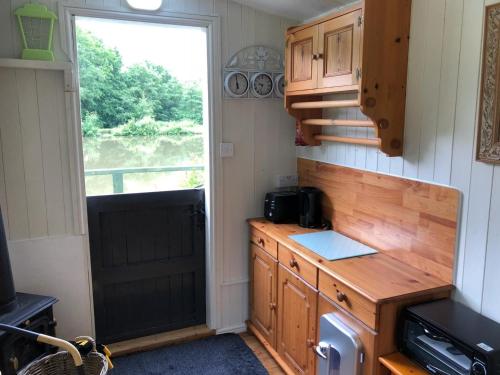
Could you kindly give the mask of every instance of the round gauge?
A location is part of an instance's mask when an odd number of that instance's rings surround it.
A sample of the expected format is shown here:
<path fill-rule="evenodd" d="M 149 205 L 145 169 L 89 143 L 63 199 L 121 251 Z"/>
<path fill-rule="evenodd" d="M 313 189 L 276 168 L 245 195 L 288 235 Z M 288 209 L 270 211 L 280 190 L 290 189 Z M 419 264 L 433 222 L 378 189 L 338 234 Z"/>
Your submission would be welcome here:
<path fill-rule="evenodd" d="M 255 97 L 260 98 L 264 98 L 269 96 L 272 94 L 274 87 L 274 83 L 272 78 L 269 74 L 265 73 L 257 73 L 252 77 L 251 82 L 251 87 L 252 93 Z"/>
<path fill-rule="evenodd" d="M 283 98 L 285 94 L 285 78 L 284 74 L 280 74 L 275 77 L 274 91 L 276 96 L 280 98 Z"/>
<path fill-rule="evenodd" d="M 246 75 L 240 72 L 231 72 L 226 76 L 224 84 L 225 89 L 228 95 L 232 97 L 239 98 L 244 96 L 247 94 L 249 87 L 249 83 L 248 79 Z"/>

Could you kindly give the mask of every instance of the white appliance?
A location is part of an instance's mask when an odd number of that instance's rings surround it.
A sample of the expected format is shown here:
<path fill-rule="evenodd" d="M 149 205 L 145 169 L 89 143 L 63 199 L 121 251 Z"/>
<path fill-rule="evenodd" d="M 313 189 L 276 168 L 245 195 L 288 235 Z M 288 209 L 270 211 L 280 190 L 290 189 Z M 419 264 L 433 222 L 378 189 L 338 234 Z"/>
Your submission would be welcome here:
<path fill-rule="evenodd" d="M 356 332 L 337 318 L 334 313 L 324 314 L 320 319 L 320 341 L 318 345 L 315 349 L 319 363 L 317 375 L 360 375 L 364 356 L 361 342 Z"/>

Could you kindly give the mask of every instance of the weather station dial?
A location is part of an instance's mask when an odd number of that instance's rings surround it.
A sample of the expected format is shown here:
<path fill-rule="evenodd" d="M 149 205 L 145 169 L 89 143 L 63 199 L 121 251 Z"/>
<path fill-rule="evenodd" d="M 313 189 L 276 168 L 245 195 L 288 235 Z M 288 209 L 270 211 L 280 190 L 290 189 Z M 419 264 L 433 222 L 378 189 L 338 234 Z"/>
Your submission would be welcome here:
<path fill-rule="evenodd" d="M 274 86 L 275 95 L 280 98 L 284 98 L 285 92 L 285 78 L 284 74 L 280 74 L 275 77 Z"/>
<path fill-rule="evenodd" d="M 252 93 L 255 97 L 260 98 L 264 98 L 269 97 L 273 93 L 274 87 L 274 83 L 273 79 L 270 74 L 266 73 L 256 73 L 251 79 L 250 85 Z"/>
<path fill-rule="evenodd" d="M 248 93 L 249 87 L 249 81 L 247 77 L 244 73 L 240 72 L 232 72 L 227 75 L 225 79 L 224 86 L 226 92 L 230 97 L 239 98 L 244 97 Z"/>

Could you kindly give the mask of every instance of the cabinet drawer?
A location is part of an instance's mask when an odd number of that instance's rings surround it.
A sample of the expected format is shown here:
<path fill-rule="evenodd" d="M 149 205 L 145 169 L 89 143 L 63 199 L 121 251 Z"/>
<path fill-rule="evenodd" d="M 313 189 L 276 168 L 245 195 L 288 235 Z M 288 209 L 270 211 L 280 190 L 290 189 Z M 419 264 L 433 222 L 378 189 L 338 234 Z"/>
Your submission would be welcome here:
<path fill-rule="evenodd" d="M 256 229 L 251 228 L 250 233 L 250 241 L 261 248 L 265 250 L 265 251 L 276 259 L 278 258 L 278 245 L 276 241 L 264 233 Z"/>
<path fill-rule="evenodd" d="M 357 318 L 373 329 L 377 329 L 376 304 L 370 301 L 333 277 L 320 270 L 319 271 L 319 285 L 318 289 L 333 301 Z"/>
<path fill-rule="evenodd" d="M 317 273 L 318 271 L 316 267 L 298 255 L 294 253 L 286 247 L 280 244 L 278 246 L 279 249 L 278 254 L 279 262 L 285 267 L 293 273 L 299 276 L 308 283 L 315 288 L 317 288 Z"/>

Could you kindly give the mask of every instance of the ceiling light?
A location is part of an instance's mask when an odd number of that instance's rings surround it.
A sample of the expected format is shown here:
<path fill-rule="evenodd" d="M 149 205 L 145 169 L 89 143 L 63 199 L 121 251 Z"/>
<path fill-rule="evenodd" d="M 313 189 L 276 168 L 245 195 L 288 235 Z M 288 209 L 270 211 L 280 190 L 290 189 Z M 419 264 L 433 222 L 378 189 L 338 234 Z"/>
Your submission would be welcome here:
<path fill-rule="evenodd" d="M 127 0 L 127 2 L 131 8 L 139 10 L 155 11 L 159 9 L 161 7 L 163 0 Z"/>

